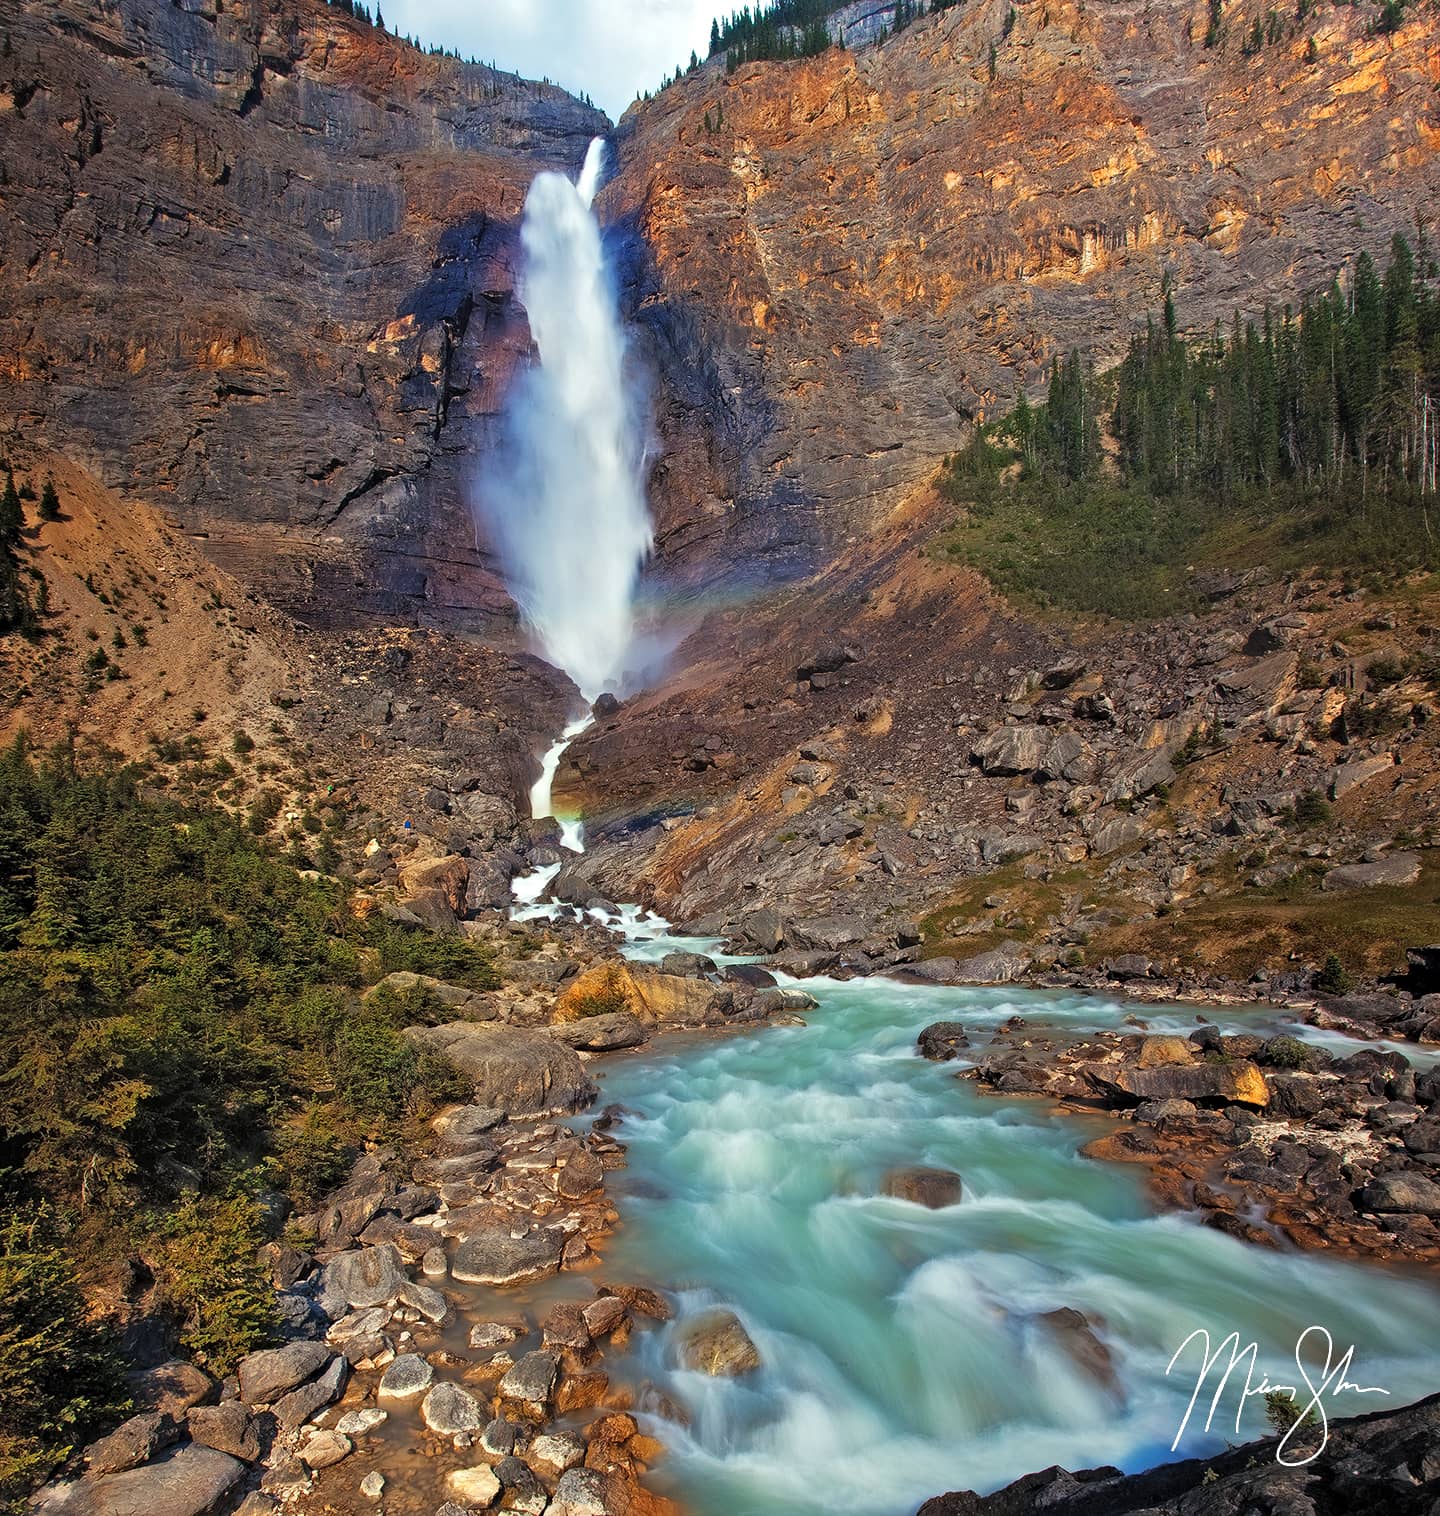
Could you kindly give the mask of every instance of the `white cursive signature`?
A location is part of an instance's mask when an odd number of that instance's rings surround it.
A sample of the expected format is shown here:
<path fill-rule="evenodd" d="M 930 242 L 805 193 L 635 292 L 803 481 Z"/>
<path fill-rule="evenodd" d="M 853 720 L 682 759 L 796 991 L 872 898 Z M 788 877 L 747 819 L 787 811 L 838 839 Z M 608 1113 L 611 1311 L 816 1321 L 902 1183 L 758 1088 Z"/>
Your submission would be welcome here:
<path fill-rule="evenodd" d="M 1302 1408 L 1297 1385 L 1273 1383 L 1258 1367 L 1258 1343 L 1252 1342 L 1241 1347 L 1239 1331 L 1228 1334 L 1212 1352 L 1210 1334 L 1203 1328 L 1190 1333 L 1172 1357 L 1165 1373 L 1169 1375 L 1191 1344 L 1198 1343 L 1201 1356 L 1200 1371 L 1170 1451 L 1176 1451 L 1186 1431 L 1197 1404 L 1227 1349 L 1230 1357 L 1214 1384 L 1203 1428 L 1209 1432 L 1232 1374 L 1243 1361 L 1246 1374 L 1235 1409 L 1235 1431 L 1238 1436 L 1243 1412 L 1251 1397 L 1287 1393 L 1298 1408 L 1296 1418 L 1281 1438 L 1276 1451 L 1276 1461 L 1288 1467 L 1301 1467 L 1315 1460 L 1328 1442 L 1328 1421 L 1324 1401 L 1344 1393 L 1389 1395 L 1390 1391 L 1376 1386 L 1363 1386 L 1348 1379 L 1356 1350 L 1352 1345 L 1333 1363 L 1335 1348 L 1330 1334 L 1324 1327 L 1310 1326 L 1297 1337 L 1294 1357 L 1300 1377 L 1310 1398 Z M 1288 1456 L 1292 1441 L 1302 1430 L 1314 1433 L 1312 1418 L 1319 1416 L 1319 1445 L 1301 1456 Z M 1323 1343 L 1324 1357 L 1319 1382 L 1312 1378 L 1313 1365 L 1307 1364 L 1304 1354 L 1306 1342 L 1314 1337 L 1317 1351 Z"/>

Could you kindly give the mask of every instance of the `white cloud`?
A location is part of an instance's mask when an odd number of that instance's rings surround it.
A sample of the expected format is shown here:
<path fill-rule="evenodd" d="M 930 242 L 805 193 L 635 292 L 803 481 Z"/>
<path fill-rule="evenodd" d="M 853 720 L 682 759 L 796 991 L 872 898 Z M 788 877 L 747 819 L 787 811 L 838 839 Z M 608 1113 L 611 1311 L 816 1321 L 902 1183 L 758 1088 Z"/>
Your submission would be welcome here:
<path fill-rule="evenodd" d="M 417 37 L 422 43 L 440 45 L 531 77 L 546 77 L 577 93 L 586 92 L 615 120 L 640 91 L 654 88 L 695 50 L 702 58 L 707 48 L 712 17 L 733 7 L 729 0 L 380 0 L 387 29 Z"/>

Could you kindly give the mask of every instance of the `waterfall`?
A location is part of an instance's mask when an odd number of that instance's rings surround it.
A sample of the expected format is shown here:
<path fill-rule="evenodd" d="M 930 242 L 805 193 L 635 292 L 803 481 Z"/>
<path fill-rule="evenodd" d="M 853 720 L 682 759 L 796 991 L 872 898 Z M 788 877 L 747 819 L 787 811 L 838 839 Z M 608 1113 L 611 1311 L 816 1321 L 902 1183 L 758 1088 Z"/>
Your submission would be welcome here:
<path fill-rule="evenodd" d="M 620 682 L 633 633 L 633 600 L 640 569 L 652 543 L 652 529 L 642 483 L 645 448 L 637 405 L 625 372 L 626 344 L 592 203 L 604 171 L 606 144 L 598 137 L 590 145 L 578 183 L 555 171 L 538 174 L 527 195 L 521 234 L 524 262 L 520 286 L 539 360 L 520 374 L 510 400 L 504 443 L 495 473 L 481 484 L 478 506 L 522 615 L 547 658 L 570 675 L 588 701 Z"/>

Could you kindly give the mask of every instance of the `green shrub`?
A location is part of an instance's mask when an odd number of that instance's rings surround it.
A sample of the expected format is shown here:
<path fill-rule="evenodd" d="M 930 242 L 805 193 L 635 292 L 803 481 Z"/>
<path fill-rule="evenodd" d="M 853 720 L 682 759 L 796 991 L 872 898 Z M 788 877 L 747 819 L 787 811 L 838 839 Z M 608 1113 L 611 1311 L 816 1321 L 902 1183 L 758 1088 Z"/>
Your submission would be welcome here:
<path fill-rule="evenodd" d="M 93 1322 L 50 1211 L 44 1204 L 7 1207 L 0 1215 L 0 1509 L 17 1509 L 24 1492 L 109 1419 L 129 1406 L 122 1363 L 112 1332 Z"/>
<path fill-rule="evenodd" d="M 257 1256 L 264 1240 L 258 1204 L 247 1196 L 235 1196 L 222 1200 L 189 1199 L 157 1225 L 161 1246 L 156 1274 L 165 1298 L 181 1323 L 181 1343 L 210 1371 L 221 1376 L 230 1373 L 240 1358 L 274 1338 L 278 1325 L 273 1287 L 267 1269 Z"/>
<path fill-rule="evenodd" d="M 1278 1068 L 1297 1070 L 1307 1068 L 1312 1060 L 1311 1050 L 1300 1039 L 1283 1035 L 1272 1038 L 1266 1042 L 1262 1051 L 1264 1062 Z"/>
<path fill-rule="evenodd" d="M 1298 828 L 1307 829 L 1326 824 L 1332 819 L 1332 808 L 1320 790 L 1310 790 L 1301 794 L 1295 803 L 1293 814 L 1294 823 Z"/>
<path fill-rule="evenodd" d="M 1352 987 L 1352 979 L 1337 954 L 1330 952 L 1314 981 L 1314 987 L 1318 992 L 1331 995 L 1346 995 Z"/>

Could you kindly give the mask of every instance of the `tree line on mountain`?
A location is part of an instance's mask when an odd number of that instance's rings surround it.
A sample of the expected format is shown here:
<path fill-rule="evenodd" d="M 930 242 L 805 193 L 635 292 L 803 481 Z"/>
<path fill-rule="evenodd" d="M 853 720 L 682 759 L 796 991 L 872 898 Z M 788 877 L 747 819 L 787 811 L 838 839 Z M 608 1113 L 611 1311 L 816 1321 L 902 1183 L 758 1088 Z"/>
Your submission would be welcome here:
<path fill-rule="evenodd" d="M 1227 332 L 1218 321 L 1200 341 L 1180 336 L 1173 294 L 1167 293 L 1162 316 L 1133 339 L 1115 375 L 1108 420 L 1120 473 L 1162 494 L 1203 490 L 1230 500 L 1250 491 L 1291 484 L 1306 498 L 1348 502 L 1360 509 L 1373 494 L 1433 498 L 1440 450 L 1440 278 L 1422 242 L 1419 257 L 1405 237 L 1396 235 L 1383 277 L 1368 254 L 1362 254 L 1346 289 L 1337 282 L 1296 309 L 1266 309 L 1258 322 L 1235 313 Z M 1090 363 L 1075 352 L 1053 366 L 1046 404 L 1038 411 L 1019 403 L 1008 426 L 1032 470 L 1053 470 L 1078 481 L 1103 467 L 1098 426 L 1109 389 Z"/>
<path fill-rule="evenodd" d="M 712 21 L 708 57 L 724 54 L 729 73 L 745 63 L 816 56 L 832 45 L 828 18 L 841 9 L 848 0 L 775 0 L 769 5 L 745 6 L 722 21 L 719 17 Z M 889 26 L 881 31 L 879 41 L 904 29 L 922 15 L 940 13 L 963 0 L 897 0 Z"/>
<path fill-rule="evenodd" d="M 1178 606 L 1182 562 L 1202 551 L 1202 537 L 1224 531 L 1262 544 L 1273 559 L 1356 570 L 1369 566 L 1407 568 L 1440 562 L 1431 514 L 1440 470 L 1440 272 L 1422 234 L 1416 246 L 1397 234 L 1384 274 L 1363 254 L 1348 277 L 1293 308 L 1267 309 L 1255 320 L 1236 314 L 1198 337 L 1182 335 L 1173 292 L 1108 371 L 1077 350 L 1052 362 L 1045 401 L 1035 406 L 1022 394 L 1010 414 L 979 429 L 969 446 L 947 461 L 941 489 L 969 511 L 946 546 L 1010 588 L 1074 608 L 1153 615 Z M 1117 560 L 1135 565 L 1130 576 L 1116 576 Z"/>
<path fill-rule="evenodd" d="M 379 1135 L 469 1091 L 450 1066 L 420 1055 L 400 1031 L 450 1014 L 431 994 L 375 986 L 392 970 L 413 970 L 482 989 L 498 982 L 489 955 L 474 944 L 357 915 L 345 883 L 303 875 L 238 819 L 215 807 L 181 805 L 147 785 L 143 767 L 85 768 L 67 747 L 36 756 L 22 738 L 0 755 L 0 1375 L 0 1510 L 125 1402 L 115 1340 L 90 1323 L 81 1288 L 123 1267 L 153 1278 L 153 1307 L 195 1358 L 220 1375 L 275 1328 L 273 1290 L 258 1252 L 288 1208 L 305 1212 L 340 1178 L 363 1137 Z"/>

